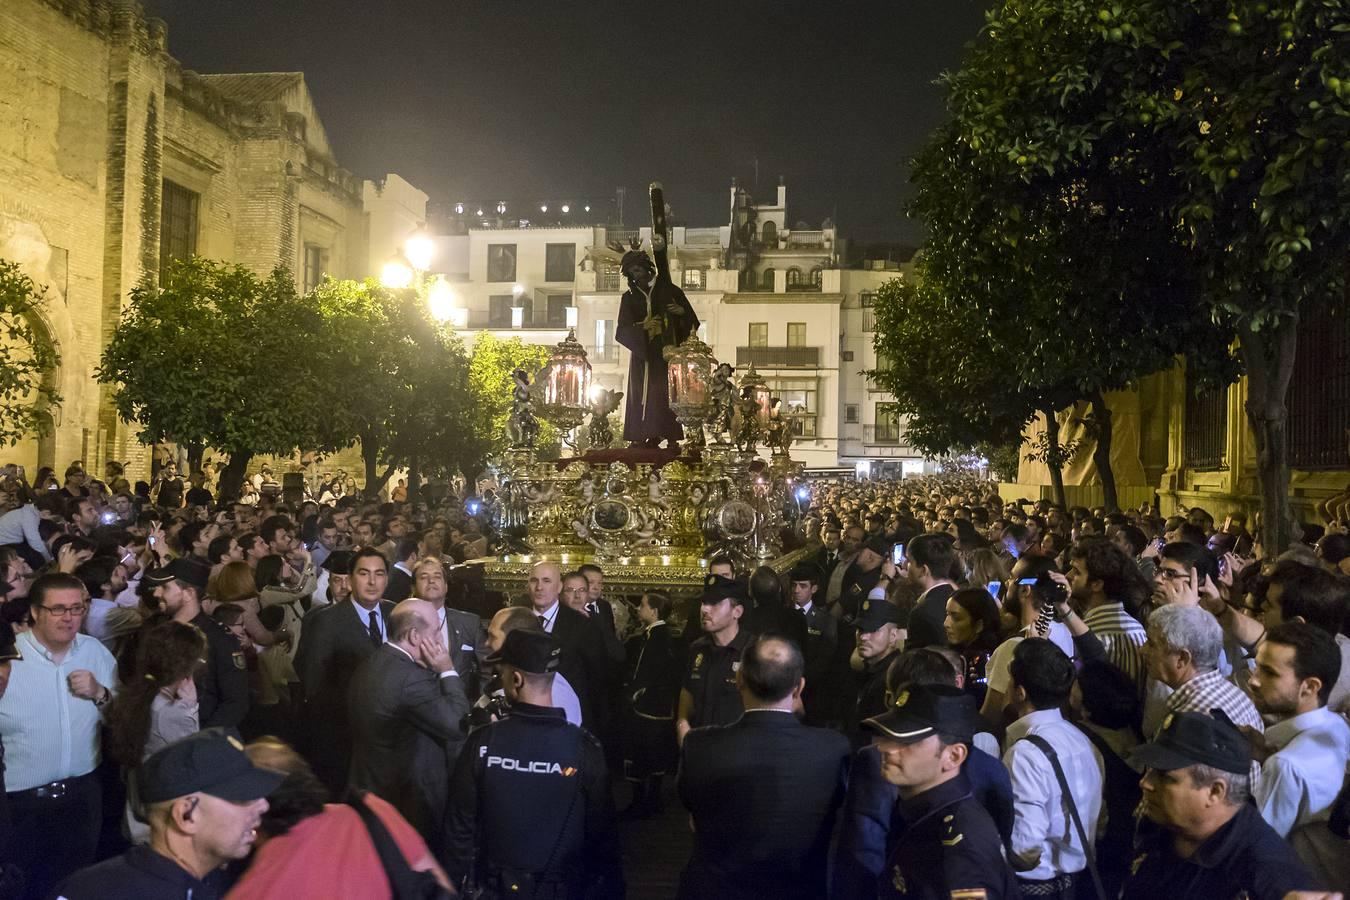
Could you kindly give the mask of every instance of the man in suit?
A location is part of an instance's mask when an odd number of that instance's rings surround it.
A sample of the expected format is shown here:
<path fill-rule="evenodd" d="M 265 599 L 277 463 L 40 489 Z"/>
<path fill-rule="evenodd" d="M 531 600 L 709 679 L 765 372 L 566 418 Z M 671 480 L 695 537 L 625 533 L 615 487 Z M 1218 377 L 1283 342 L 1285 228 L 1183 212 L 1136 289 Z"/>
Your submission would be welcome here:
<path fill-rule="evenodd" d="M 945 534 L 930 533 L 917 536 L 908 544 L 906 576 L 921 594 L 909 616 L 905 649 L 914 649 L 930 646 L 946 646 L 947 642 L 944 627 L 947 601 L 955 591 L 952 577 L 956 559 L 952 538 Z"/>
<path fill-rule="evenodd" d="M 821 531 L 822 548 L 812 560 L 822 573 L 824 578 L 828 578 L 844 555 L 842 551 L 842 532 L 838 524 L 827 524 Z"/>
<path fill-rule="evenodd" d="M 805 684 L 803 656 L 793 643 L 779 637 L 767 636 L 754 639 L 746 649 L 736 678 L 746 712 L 735 724 L 692 729 L 684 740 L 678 786 L 681 799 L 691 814 L 695 834 L 693 853 L 681 877 L 679 895 L 683 898 L 820 898 L 826 895 L 826 856 L 834 821 L 844 795 L 849 744 L 838 732 L 802 725 L 792 713 Z"/>
<path fill-rule="evenodd" d="M 529 577 L 529 590 L 532 609 L 546 632 L 554 636 L 561 649 L 559 671 L 576 691 L 581 704 L 583 719 L 588 723 L 602 721 L 601 706 L 604 702 L 607 665 L 602 639 L 597 624 L 591 619 L 561 602 L 562 574 L 558 564 L 546 561 L 534 564 Z"/>
<path fill-rule="evenodd" d="M 423 836 L 432 852 L 443 859 L 446 847 L 444 821 L 450 774 L 466 737 L 464 722 L 470 703 L 439 629 L 436 607 L 424 600 L 410 599 L 397 604 L 388 617 L 388 641 L 360 664 L 350 684 L 349 703 L 353 747 L 349 784 L 354 789 L 367 790 L 390 802 Z"/>
<path fill-rule="evenodd" d="M 837 663 L 838 622 L 817 599 L 821 577 L 819 569 L 814 564 L 803 562 L 795 566 L 789 576 L 794 611 L 805 623 L 806 635 L 802 650 L 805 662 L 806 685 L 803 694 L 806 722 L 813 725 L 827 725 L 834 716 L 832 685 L 838 676 Z"/>
<path fill-rule="evenodd" d="M 478 697 L 481 685 L 481 661 L 486 655 L 486 633 L 478 616 L 446 605 L 448 586 L 444 564 L 433 557 L 425 557 L 414 564 L 414 596 L 430 603 L 435 610 L 438 629 L 467 695 L 470 699 Z"/>
<path fill-rule="evenodd" d="M 399 539 L 395 546 L 394 562 L 390 571 L 383 599 L 397 603 L 412 596 L 413 584 L 413 567 L 420 554 L 420 541 L 417 535 L 411 534 Z"/>
<path fill-rule="evenodd" d="M 350 598 L 342 602 L 313 609 L 306 615 L 294 663 L 305 695 L 308 734 L 312 742 L 309 758 L 313 761 L 316 773 L 337 797 L 343 793 L 350 765 L 351 745 L 348 711 L 348 687 L 357 666 L 387 640 L 387 619 L 394 605 L 381 599 L 387 585 L 388 573 L 386 560 L 379 551 L 367 546 L 353 553 Z"/>
<path fill-rule="evenodd" d="M 607 656 L 621 669 L 626 661 L 626 657 L 623 643 L 618 637 L 615 613 L 612 603 L 603 597 L 604 583 L 603 569 L 593 564 L 583 564 L 576 572 L 585 578 L 587 585 L 586 613 L 597 621 L 604 641 Z"/>
<path fill-rule="evenodd" d="M 865 532 L 860 526 L 854 525 L 848 527 L 844 532 L 841 540 L 839 556 L 833 570 L 826 573 L 826 591 L 824 599 L 828 608 L 838 603 L 843 592 L 843 582 L 858 554 L 865 538 Z"/>

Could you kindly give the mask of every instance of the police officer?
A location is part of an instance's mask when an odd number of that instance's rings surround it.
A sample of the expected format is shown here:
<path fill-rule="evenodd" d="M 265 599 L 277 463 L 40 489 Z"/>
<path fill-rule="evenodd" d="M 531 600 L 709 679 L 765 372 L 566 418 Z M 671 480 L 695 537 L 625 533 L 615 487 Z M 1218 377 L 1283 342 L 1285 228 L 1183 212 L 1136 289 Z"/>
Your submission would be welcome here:
<path fill-rule="evenodd" d="M 165 611 L 177 621 L 195 625 L 205 634 L 208 644 L 206 661 L 196 676 L 200 724 L 203 729 L 215 726 L 237 729 L 249 710 L 248 676 L 244 652 L 240 641 L 202 608 L 210 572 L 208 566 L 186 558 L 177 558 L 164 567 L 146 573 L 144 579 L 152 586 Z"/>
<path fill-rule="evenodd" d="M 855 624 L 857 653 L 862 663 L 862 672 L 851 673 L 855 699 L 851 714 L 845 718 L 846 730 L 856 748 L 868 743 L 861 723 L 867 719 L 879 715 L 886 710 L 886 674 L 890 664 L 901 654 L 900 643 L 902 632 L 898 624 L 901 614 L 899 608 L 883 597 L 871 596 L 861 602 Z"/>
<path fill-rule="evenodd" d="M 819 588 L 822 578 L 820 569 L 812 562 L 800 562 L 792 569 L 789 577 L 793 609 L 803 620 L 806 628 L 805 641 L 802 651 L 805 661 L 806 686 L 803 695 L 806 723 L 816 725 L 827 725 L 832 717 L 832 706 L 836 692 L 834 682 L 839 673 L 837 655 L 839 632 L 839 623 L 819 601 Z"/>
<path fill-rule="evenodd" d="M 1158 826 L 1139 841 L 1121 896 L 1127 900 L 1168 896 L 1201 897 L 1282 897 L 1289 893 L 1322 887 L 1307 872 L 1290 846 L 1267 824 L 1250 800 L 1251 744 L 1217 708 L 1209 715 L 1193 711 L 1168 715 L 1156 740 L 1134 750 L 1131 761 L 1147 767 L 1141 783 L 1144 816 Z M 1327 774 L 1340 779 L 1340 772 Z"/>
<path fill-rule="evenodd" d="M 864 601 L 882 578 L 882 563 L 889 558 L 891 543 L 880 536 L 873 536 L 865 542 L 843 579 L 837 610 L 833 610 L 845 624 L 853 624 Z"/>
<path fill-rule="evenodd" d="M 710 575 L 700 601 L 699 612 L 703 635 L 690 645 L 687 667 L 677 713 L 676 734 L 680 743 L 691 728 L 712 725 L 728 725 L 738 720 L 744 711 L 736 677 L 744 650 L 752 636 L 739 625 L 749 597 L 744 587 L 731 579 Z"/>
<path fill-rule="evenodd" d="M 624 886 L 617 843 L 616 824 L 603 750 L 598 740 L 584 730 L 568 723 L 562 710 L 552 706 L 552 686 L 561 651 L 554 637 L 543 632 L 517 629 L 507 634 L 500 650 L 486 661 L 496 665 L 510 706 L 507 716 L 471 732 L 452 775 L 447 823 L 449 848 L 446 869 L 452 881 L 461 886 L 470 878 L 485 898 L 523 897 L 541 900 L 570 900 L 584 895 L 589 898 L 623 898 Z"/>
<path fill-rule="evenodd" d="M 979 722 L 974 700 L 956 687 L 944 685 L 905 685 L 887 712 L 866 721 L 881 755 L 882 776 L 897 787 L 905 826 L 900 834 L 889 836 L 894 847 L 879 880 L 880 896 L 948 900 L 994 900 L 1020 896 L 1013 872 L 1005 861 L 998 829 L 989 814 L 973 795 L 970 783 L 961 770 Z"/>

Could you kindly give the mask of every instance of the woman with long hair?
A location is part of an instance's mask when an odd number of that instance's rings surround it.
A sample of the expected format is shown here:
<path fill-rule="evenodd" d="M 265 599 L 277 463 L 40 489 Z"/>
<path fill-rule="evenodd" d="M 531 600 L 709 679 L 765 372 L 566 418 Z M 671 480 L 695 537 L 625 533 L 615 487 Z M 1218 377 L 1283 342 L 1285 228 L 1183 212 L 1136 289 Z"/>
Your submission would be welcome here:
<path fill-rule="evenodd" d="M 133 677 L 117 693 L 107 713 L 109 728 L 109 750 L 115 761 L 122 765 L 128 786 L 128 831 L 134 842 L 141 843 L 148 839 L 148 827 L 131 813 L 137 808 L 135 774 L 142 761 L 160 749 L 199 730 L 198 705 L 194 675 L 207 649 L 206 636 L 196 626 L 169 619 L 150 627 L 138 643 Z"/>
<path fill-rule="evenodd" d="M 965 664 L 964 690 L 976 700 L 977 707 L 982 705 L 987 688 L 986 668 L 990 655 L 1000 642 L 1000 617 L 998 603 L 984 587 L 959 589 L 947 600 L 944 627 L 949 647 L 960 654 Z"/>
<path fill-rule="evenodd" d="M 988 589 L 989 584 L 996 583 L 1001 585 L 1010 578 L 1009 569 L 1000 556 L 991 549 L 986 547 L 977 549 L 971 552 L 967 586 L 973 588 L 981 588 Z"/>

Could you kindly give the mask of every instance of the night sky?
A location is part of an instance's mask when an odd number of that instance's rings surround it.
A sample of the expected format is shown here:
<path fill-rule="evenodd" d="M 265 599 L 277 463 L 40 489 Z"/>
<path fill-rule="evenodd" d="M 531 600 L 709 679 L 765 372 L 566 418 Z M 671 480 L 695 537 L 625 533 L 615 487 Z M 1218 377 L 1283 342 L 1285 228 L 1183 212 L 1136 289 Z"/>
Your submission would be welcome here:
<path fill-rule="evenodd" d="M 937 75 L 959 64 L 963 46 L 977 34 L 990 0 L 778 0 L 692 0 L 662 4 L 532 0 L 143 0 L 149 12 L 168 22 L 170 53 L 198 72 L 303 71 L 340 164 L 366 178 L 395 171 L 439 201 L 528 206 L 592 203 L 591 221 L 611 220 L 615 187 L 626 186 L 625 222 L 646 220 L 643 194 L 649 180 L 663 181 L 677 221 L 710 226 L 727 222 L 727 189 L 733 176 L 753 188 L 758 159 L 758 196 L 771 199 L 780 174 L 789 186 L 789 224 L 803 219 L 813 228 L 832 215 L 844 234 L 861 240 L 918 242 L 921 230 L 902 213 L 908 187 L 905 161 L 943 114 Z"/>

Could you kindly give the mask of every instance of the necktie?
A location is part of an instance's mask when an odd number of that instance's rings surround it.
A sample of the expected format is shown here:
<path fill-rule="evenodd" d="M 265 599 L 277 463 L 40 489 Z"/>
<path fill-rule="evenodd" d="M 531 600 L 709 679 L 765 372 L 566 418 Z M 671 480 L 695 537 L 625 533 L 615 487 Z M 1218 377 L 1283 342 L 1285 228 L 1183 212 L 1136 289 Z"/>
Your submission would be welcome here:
<path fill-rule="evenodd" d="M 590 614 L 594 615 L 598 614 L 598 603 L 592 602 L 587 604 L 587 608 Z"/>
<path fill-rule="evenodd" d="M 543 615 L 536 615 L 541 625 L 547 628 L 547 618 Z"/>
<path fill-rule="evenodd" d="M 369 631 L 372 642 L 377 648 L 383 643 L 381 630 L 376 610 L 369 611 Z"/>

